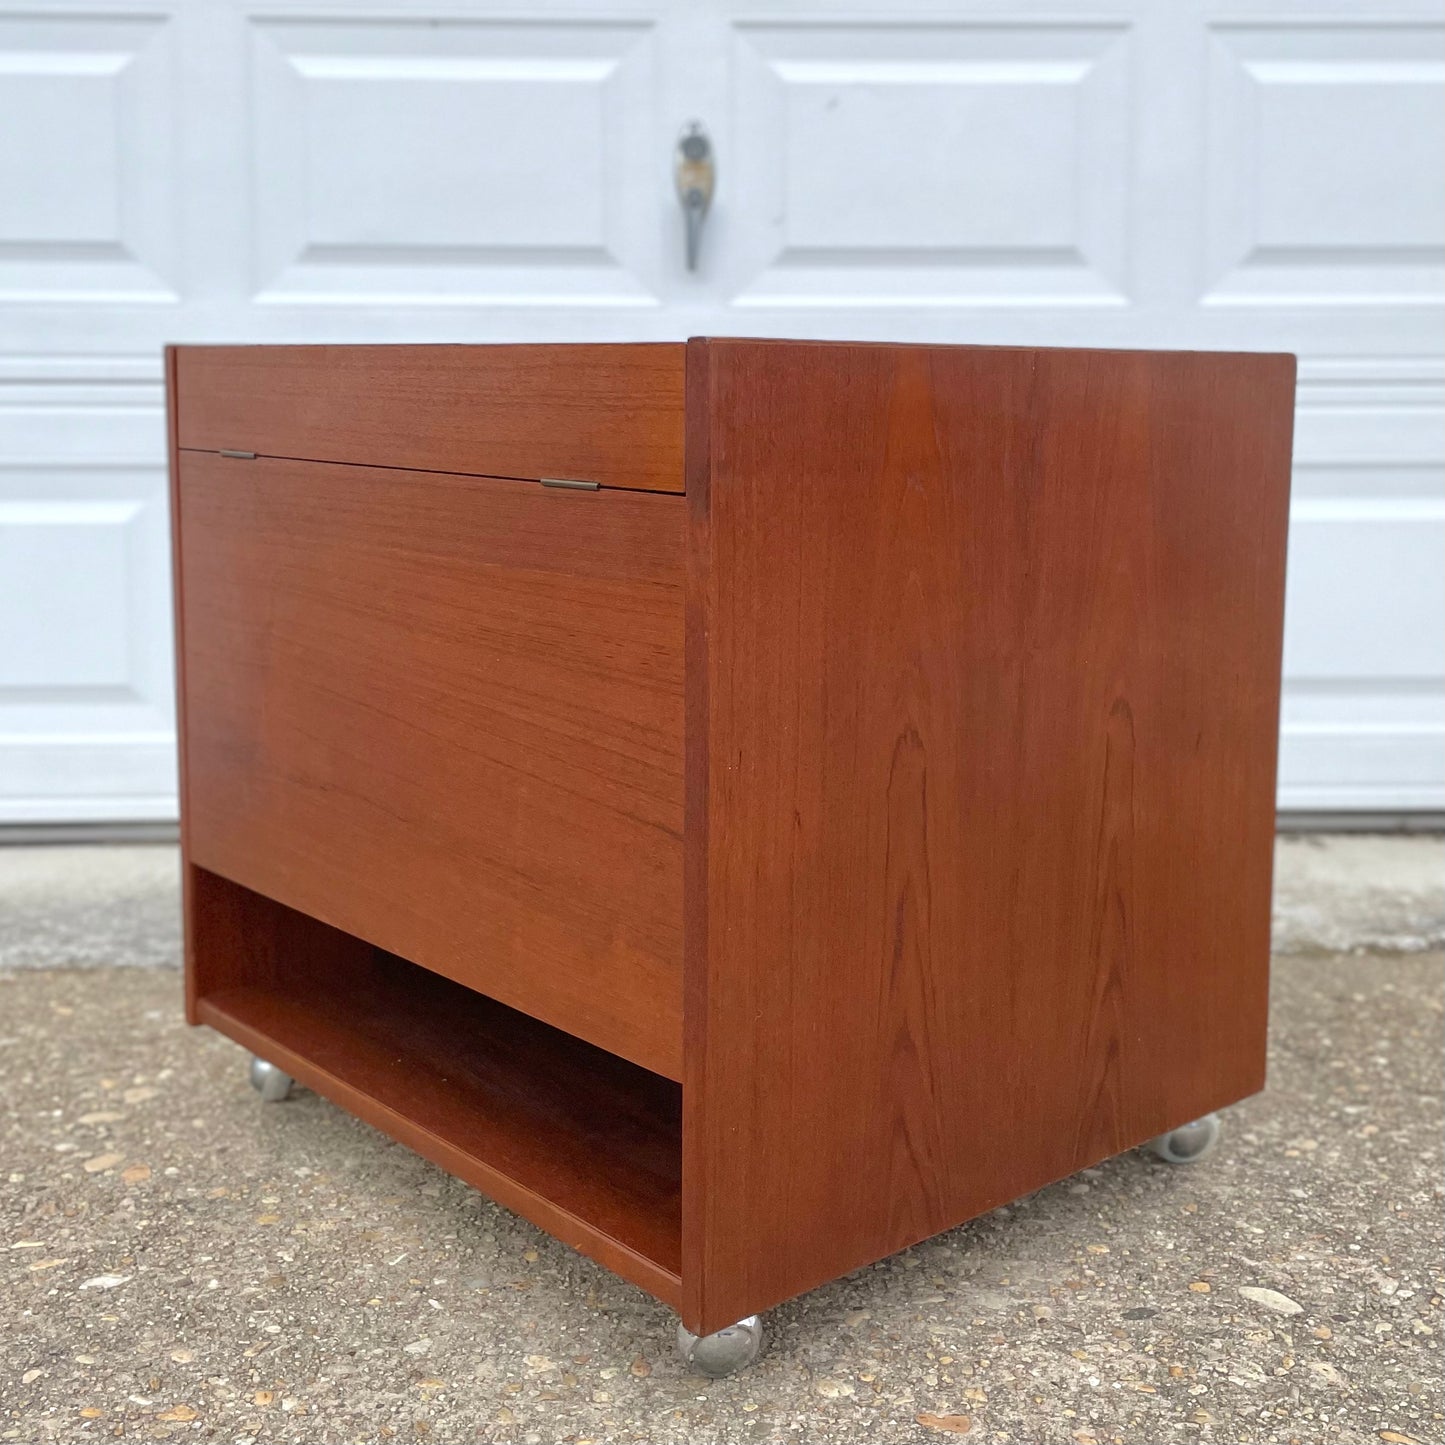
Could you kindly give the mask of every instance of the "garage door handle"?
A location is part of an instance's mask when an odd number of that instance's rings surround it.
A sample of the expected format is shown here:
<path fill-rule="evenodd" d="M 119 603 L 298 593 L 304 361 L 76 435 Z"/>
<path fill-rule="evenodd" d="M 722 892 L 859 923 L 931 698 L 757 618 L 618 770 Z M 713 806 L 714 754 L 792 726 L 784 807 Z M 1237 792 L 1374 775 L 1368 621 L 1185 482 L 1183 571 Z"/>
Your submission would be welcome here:
<path fill-rule="evenodd" d="M 715 164 L 712 144 L 699 121 L 690 121 L 677 142 L 674 165 L 676 192 L 685 217 L 685 257 L 688 271 L 696 271 L 703 223 L 710 207 L 715 185 Z"/>

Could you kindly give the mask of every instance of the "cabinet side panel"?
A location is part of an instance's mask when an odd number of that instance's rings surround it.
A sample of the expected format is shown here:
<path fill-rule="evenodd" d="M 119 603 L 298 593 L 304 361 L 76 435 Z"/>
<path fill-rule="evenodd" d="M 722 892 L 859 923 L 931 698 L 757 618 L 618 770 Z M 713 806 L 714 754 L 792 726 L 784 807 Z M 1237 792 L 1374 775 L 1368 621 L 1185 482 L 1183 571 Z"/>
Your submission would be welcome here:
<path fill-rule="evenodd" d="M 164 348 L 168 473 L 168 502 L 170 514 L 175 705 L 180 833 L 184 988 L 184 1007 L 188 1023 L 199 1023 L 197 1008 L 198 989 L 195 926 L 196 902 L 188 839 L 186 694 L 184 632 L 184 595 L 181 539 L 179 449 L 180 414 L 178 351 L 174 345 Z"/>
<path fill-rule="evenodd" d="M 712 564 L 710 513 L 712 394 L 711 383 L 711 342 L 696 337 L 687 343 L 685 399 L 687 540 L 686 544 L 683 925 L 683 1073 L 682 1318 L 694 1330 L 703 1316 L 706 1214 L 704 1184 L 709 1176 L 711 1130 L 721 1127 L 721 1117 L 708 1111 L 708 1100 L 722 1097 L 708 1091 L 709 885 L 710 697 L 709 630 L 716 607 L 716 572 Z"/>
<path fill-rule="evenodd" d="M 689 750 L 705 749 L 707 766 L 689 769 L 689 816 L 706 830 L 690 868 L 685 1176 L 685 1319 L 712 1331 L 1258 1090 L 1264 1075 L 1272 837 L 1294 361 L 1278 356 L 722 342 L 707 342 L 707 485 L 694 491 Z"/>

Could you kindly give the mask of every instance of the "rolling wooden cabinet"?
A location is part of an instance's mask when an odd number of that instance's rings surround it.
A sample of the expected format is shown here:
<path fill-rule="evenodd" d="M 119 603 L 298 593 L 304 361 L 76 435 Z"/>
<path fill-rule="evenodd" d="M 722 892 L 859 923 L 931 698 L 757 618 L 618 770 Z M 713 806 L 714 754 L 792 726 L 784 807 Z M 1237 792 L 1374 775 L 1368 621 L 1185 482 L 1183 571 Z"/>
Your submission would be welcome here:
<path fill-rule="evenodd" d="M 183 347 L 168 352 L 180 698 L 188 1014 L 346 1107 L 673 1306 L 701 1336 L 1255 1092 L 1262 1084 L 1293 358 L 1277 356 L 725 340 L 672 345 Z"/>

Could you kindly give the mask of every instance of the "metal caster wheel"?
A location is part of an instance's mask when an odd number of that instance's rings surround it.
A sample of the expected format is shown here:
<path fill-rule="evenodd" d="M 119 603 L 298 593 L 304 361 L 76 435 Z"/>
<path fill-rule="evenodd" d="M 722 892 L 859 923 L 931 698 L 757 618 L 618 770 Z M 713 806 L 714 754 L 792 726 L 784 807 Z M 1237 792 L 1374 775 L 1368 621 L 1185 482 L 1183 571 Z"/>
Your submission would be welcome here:
<path fill-rule="evenodd" d="M 764 1327 L 760 1316 L 753 1315 L 712 1334 L 697 1336 L 680 1324 L 677 1330 L 677 1348 L 685 1364 L 699 1373 L 714 1378 L 722 1378 L 750 1366 L 761 1354 L 765 1341 Z"/>
<path fill-rule="evenodd" d="M 249 1068 L 249 1081 L 265 1103 L 284 1101 L 290 1094 L 295 1080 L 276 1066 L 253 1054 Z"/>
<path fill-rule="evenodd" d="M 1222 1124 L 1217 1114 L 1212 1113 L 1157 1137 L 1147 1146 L 1155 1156 L 1167 1163 L 1178 1165 L 1194 1163 L 1213 1151 L 1222 1132 Z"/>

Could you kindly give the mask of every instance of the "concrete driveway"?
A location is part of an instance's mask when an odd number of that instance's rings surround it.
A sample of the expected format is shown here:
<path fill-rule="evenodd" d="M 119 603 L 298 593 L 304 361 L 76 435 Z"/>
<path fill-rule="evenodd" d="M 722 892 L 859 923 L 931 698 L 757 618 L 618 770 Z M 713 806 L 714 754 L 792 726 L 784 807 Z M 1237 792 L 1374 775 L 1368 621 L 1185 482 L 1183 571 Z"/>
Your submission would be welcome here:
<path fill-rule="evenodd" d="M 1119 1158 L 774 1311 L 770 1353 L 749 1373 L 718 1383 L 685 1374 L 670 1348 L 672 1319 L 664 1308 L 312 1095 L 263 1106 L 245 1084 L 240 1050 L 180 1021 L 179 978 L 171 968 L 43 968 L 0 973 L 0 1218 L 0 1440 L 132 1438 L 244 1441 L 754 1441 L 1293 1442 L 1443 1441 L 1442 956 L 1416 954 L 1291 954 L 1276 961 L 1270 1088 L 1230 1113 L 1220 1152 L 1201 1165 L 1175 1170 L 1136 1154 Z M 117 948 L 163 956 L 170 915 L 111 881 Z M 0 911 L 13 954 L 45 910 Z"/>

